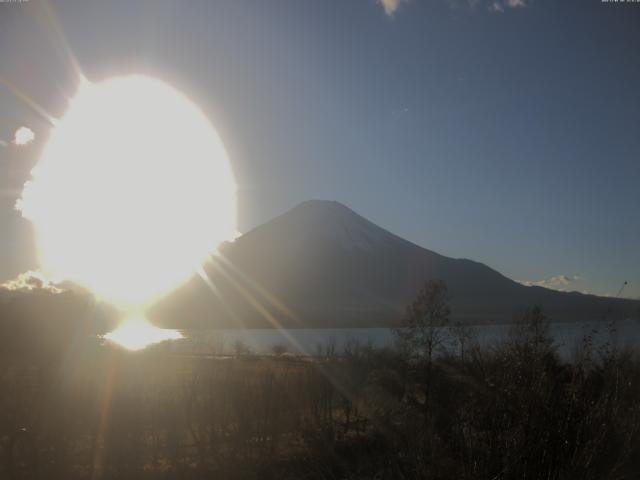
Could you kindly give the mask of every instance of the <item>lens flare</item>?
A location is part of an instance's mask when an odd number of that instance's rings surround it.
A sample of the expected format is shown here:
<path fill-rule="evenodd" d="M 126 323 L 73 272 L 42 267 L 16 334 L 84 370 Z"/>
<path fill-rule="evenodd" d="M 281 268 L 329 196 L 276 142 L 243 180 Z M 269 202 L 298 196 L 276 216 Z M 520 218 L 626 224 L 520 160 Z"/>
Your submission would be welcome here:
<path fill-rule="evenodd" d="M 41 158 L 32 172 L 32 180 L 26 184 L 17 207 L 34 226 L 41 270 L 49 277 L 68 279 L 90 289 L 100 298 L 111 302 L 128 312 L 139 311 L 189 278 L 222 242 L 234 237 L 236 230 L 235 183 L 224 147 L 216 131 L 202 112 L 182 94 L 161 81 L 143 76 L 116 77 L 99 83 L 83 82 L 64 115 L 53 128 Z"/>

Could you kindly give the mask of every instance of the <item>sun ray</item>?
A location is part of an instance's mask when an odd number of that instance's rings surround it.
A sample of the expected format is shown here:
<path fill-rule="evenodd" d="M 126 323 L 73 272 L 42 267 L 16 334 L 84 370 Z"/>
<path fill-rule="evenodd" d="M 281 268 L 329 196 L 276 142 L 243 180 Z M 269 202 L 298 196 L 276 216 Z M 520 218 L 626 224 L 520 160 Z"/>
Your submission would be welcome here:
<path fill-rule="evenodd" d="M 301 352 L 306 355 L 308 355 L 308 353 L 304 347 L 284 328 L 279 320 L 273 315 L 244 287 L 227 271 L 222 263 L 217 262 L 213 264 L 231 283 L 236 289 L 253 308 L 275 328 L 293 345 Z"/>
<path fill-rule="evenodd" d="M 242 324 L 238 315 L 231 307 L 223 298 L 219 290 L 210 278 L 203 266 L 200 266 L 197 271 L 200 277 L 211 291 L 220 301 L 220 305 L 222 305 L 225 310 L 233 319 L 238 325 Z"/>
<path fill-rule="evenodd" d="M 115 351 L 109 356 L 103 391 L 103 395 L 101 403 L 100 414 L 93 453 L 91 478 L 96 479 L 101 478 L 101 472 L 103 464 L 104 449 L 106 441 L 106 436 L 108 432 L 109 419 L 111 408 L 111 404 L 113 393 L 113 386 L 115 374 Z"/>
<path fill-rule="evenodd" d="M 222 258 L 220 256 L 212 258 L 214 267 L 225 276 L 236 289 L 256 310 L 260 314 L 277 330 L 301 353 L 307 357 L 311 354 L 298 342 L 267 309 L 245 288 L 234 278 L 230 272 L 225 269 L 224 265 L 238 273 L 239 269 L 233 267 L 231 263 L 226 258 L 224 262 L 215 260 Z M 343 381 L 320 363 L 314 366 L 344 397 L 354 400 L 354 397 Z"/>
<path fill-rule="evenodd" d="M 1 76 L 0 77 L 0 83 L 6 87 L 14 95 L 21 100 L 33 111 L 52 126 L 56 126 L 58 120 L 28 95 L 27 93 L 20 89 L 7 79 Z"/>
<path fill-rule="evenodd" d="M 283 302 L 270 292 L 263 286 L 244 272 L 223 255 L 219 255 L 217 258 L 232 270 L 276 308 L 288 318 L 293 321 L 301 325 L 303 324 L 300 318 Z"/>
<path fill-rule="evenodd" d="M 42 0 L 40 4 L 42 5 L 42 10 L 46 22 L 49 27 L 51 37 L 54 45 L 56 45 L 71 66 L 73 72 L 76 78 L 81 79 L 85 78 L 83 74 L 78 61 L 70 47 L 61 25 L 61 24 L 55 11 L 48 0 Z"/>

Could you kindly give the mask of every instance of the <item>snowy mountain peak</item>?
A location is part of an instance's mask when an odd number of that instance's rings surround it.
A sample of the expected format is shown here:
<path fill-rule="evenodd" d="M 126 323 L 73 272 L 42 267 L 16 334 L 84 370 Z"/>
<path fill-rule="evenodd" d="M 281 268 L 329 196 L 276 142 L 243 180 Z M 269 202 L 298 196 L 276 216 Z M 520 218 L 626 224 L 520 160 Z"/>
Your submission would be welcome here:
<path fill-rule="evenodd" d="M 284 215 L 289 217 L 295 222 L 297 231 L 305 237 L 313 237 L 328 240 L 346 250 L 357 250 L 371 252 L 383 247 L 391 246 L 403 240 L 378 226 L 359 215 L 346 206 L 336 201 L 310 200 L 298 205 Z"/>

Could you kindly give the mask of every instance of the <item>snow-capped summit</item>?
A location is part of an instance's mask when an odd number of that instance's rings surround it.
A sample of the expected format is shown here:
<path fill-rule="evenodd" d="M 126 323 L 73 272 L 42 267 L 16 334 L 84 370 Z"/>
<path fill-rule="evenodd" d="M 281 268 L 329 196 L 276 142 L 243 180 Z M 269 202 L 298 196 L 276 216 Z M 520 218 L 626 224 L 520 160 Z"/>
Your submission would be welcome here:
<path fill-rule="evenodd" d="M 315 200 L 309 200 L 298 205 L 282 216 L 291 223 L 291 227 L 295 232 L 306 240 L 317 238 L 333 242 L 342 248 L 348 250 L 358 250 L 372 252 L 379 248 L 391 246 L 398 242 L 403 240 L 378 226 L 356 213 L 343 204 L 335 201 Z"/>

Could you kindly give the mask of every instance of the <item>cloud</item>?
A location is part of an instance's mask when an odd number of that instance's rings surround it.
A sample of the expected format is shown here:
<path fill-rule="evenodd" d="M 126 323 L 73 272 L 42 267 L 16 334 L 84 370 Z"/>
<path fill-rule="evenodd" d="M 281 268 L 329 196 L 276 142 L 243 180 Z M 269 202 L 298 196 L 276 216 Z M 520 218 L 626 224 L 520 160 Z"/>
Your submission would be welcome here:
<path fill-rule="evenodd" d="M 405 107 L 403 108 L 396 109 L 391 111 L 391 118 L 395 120 L 409 113 L 409 107 Z"/>
<path fill-rule="evenodd" d="M 35 138 L 35 134 L 30 128 L 25 126 L 21 126 L 21 127 L 17 129 L 15 133 L 13 142 L 15 145 L 22 146 L 26 145 L 32 142 Z"/>
<path fill-rule="evenodd" d="M 395 13 L 402 3 L 406 3 L 409 0 L 377 0 L 383 6 L 384 10 L 387 15 L 392 17 Z"/>
<path fill-rule="evenodd" d="M 508 9 L 524 8 L 530 5 L 535 0 L 440 0 L 447 3 L 452 8 L 467 8 L 473 10 L 480 8 L 488 10 L 489 12 L 500 13 Z M 411 0 L 376 0 L 383 7 L 385 12 L 388 16 L 393 17 L 398 8 L 404 3 L 407 3 Z"/>
<path fill-rule="evenodd" d="M 0 284 L 0 289 L 3 289 L 11 291 L 24 291 L 44 290 L 53 293 L 60 293 L 64 291 L 53 282 L 45 277 L 41 272 L 35 271 L 28 271 L 20 274 L 16 278 Z"/>
<path fill-rule="evenodd" d="M 570 289 L 568 287 L 582 280 L 582 278 L 576 275 L 558 275 L 547 279 L 536 281 L 520 281 L 518 282 L 526 286 L 537 286 L 555 290 L 564 291 L 575 290 L 574 288 Z"/>
<path fill-rule="evenodd" d="M 512 8 L 526 8 L 528 0 L 493 0 L 488 6 L 489 11 L 494 12 L 504 12 L 505 9 Z"/>

